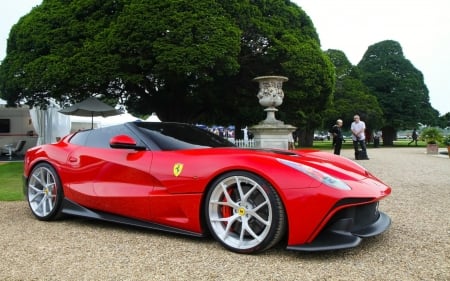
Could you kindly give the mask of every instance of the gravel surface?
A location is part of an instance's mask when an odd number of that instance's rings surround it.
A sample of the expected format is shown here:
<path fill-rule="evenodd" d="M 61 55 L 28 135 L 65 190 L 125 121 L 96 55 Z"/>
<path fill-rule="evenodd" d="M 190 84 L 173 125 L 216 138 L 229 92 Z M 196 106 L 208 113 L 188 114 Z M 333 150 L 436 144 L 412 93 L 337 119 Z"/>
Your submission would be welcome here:
<path fill-rule="evenodd" d="M 78 218 L 71 218 L 56 222 L 42 222 L 35 220 L 25 202 L 0 202 L 0 246 L 0 280 L 450 280 L 450 161 L 448 157 L 426 155 L 423 148 L 373 148 L 368 150 L 370 160 L 358 162 L 392 187 L 392 195 L 381 202 L 380 209 L 389 214 L 393 221 L 390 229 L 381 235 L 364 241 L 359 247 L 348 250 L 314 253 L 293 252 L 277 247 L 258 255 L 242 255 L 231 253 L 210 238 L 199 239 Z M 342 150 L 342 156 L 352 158 L 352 150 Z"/>

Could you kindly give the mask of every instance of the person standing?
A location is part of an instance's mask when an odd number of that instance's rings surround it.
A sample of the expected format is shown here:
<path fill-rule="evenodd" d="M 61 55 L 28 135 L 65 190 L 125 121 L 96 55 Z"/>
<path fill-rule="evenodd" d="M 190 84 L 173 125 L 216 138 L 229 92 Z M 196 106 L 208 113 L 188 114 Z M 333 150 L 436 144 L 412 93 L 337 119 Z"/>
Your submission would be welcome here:
<path fill-rule="evenodd" d="M 334 154 L 339 155 L 342 147 L 343 137 L 341 129 L 343 124 L 343 121 L 340 119 L 339 118 L 336 122 L 336 123 L 331 129 L 330 133 L 332 134 L 333 140 Z"/>
<path fill-rule="evenodd" d="M 358 160 L 368 160 L 368 159 L 365 141 L 365 131 L 366 127 L 364 122 L 360 120 L 360 116 L 355 114 L 354 119 L 354 120 L 351 125 L 352 137 L 353 145 L 355 152 L 355 159 Z M 361 151 L 359 151 L 359 146 L 361 147 Z"/>
<path fill-rule="evenodd" d="M 381 138 L 382 136 L 382 132 L 380 131 L 376 131 L 374 134 L 374 147 L 377 148 L 379 147 Z"/>
<path fill-rule="evenodd" d="M 414 128 L 412 134 L 412 138 L 411 142 L 408 143 L 408 147 L 411 143 L 415 142 L 415 146 L 417 146 L 418 136 L 416 129 L 417 128 Z"/>

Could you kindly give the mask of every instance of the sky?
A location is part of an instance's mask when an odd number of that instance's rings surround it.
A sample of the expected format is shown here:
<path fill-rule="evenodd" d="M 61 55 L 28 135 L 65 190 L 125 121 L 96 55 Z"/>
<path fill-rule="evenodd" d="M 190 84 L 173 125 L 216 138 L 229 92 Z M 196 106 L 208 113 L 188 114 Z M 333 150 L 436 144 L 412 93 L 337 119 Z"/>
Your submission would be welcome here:
<path fill-rule="evenodd" d="M 323 50 L 334 49 L 343 51 L 354 66 L 359 63 L 369 46 L 385 40 L 393 40 L 398 42 L 401 46 L 405 57 L 423 74 L 425 83 L 429 91 L 430 100 L 432 107 L 439 111 L 441 115 L 450 112 L 450 33 L 448 29 L 450 25 L 450 1 L 445 0 L 299 0 L 294 0 L 293 2 L 302 8 L 311 19 L 317 31 Z"/>
<path fill-rule="evenodd" d="M 431 105 L 442 115 L 450 111 L 450 33 L 447 29 L 450 25 L 450 0 L 292 0 L 304 10 L 311 19 L 319 35 L 322 50 L 337 49 L 343 51 L 352 64 L 356 65 L 361 59 L 369 46 L 385 40 L 393 40 L 399 42 L 402 47 L 404 55 L 424 76 L 425 83 L 429 91 Z M 0 11 L 0 61 L 6 56 L 6 44 L 10 29 L 23 16 L 30 12 L 32 8 L 40 4 L 43 0 L 16 0 L 12 1 L 3 1 Z"/>
<path fill-rule="evenodd" d="M 0 14 L 0 60 L 3 60 L 6 55 L 6 49 L 7 41 L 11 27 L 18 22 L 21 17 L 29 13 L 33 7 L 37 6 L 42 3 L 42 0 L 14 0 L 12 1 L 2 1 L 1 5 Z"/>

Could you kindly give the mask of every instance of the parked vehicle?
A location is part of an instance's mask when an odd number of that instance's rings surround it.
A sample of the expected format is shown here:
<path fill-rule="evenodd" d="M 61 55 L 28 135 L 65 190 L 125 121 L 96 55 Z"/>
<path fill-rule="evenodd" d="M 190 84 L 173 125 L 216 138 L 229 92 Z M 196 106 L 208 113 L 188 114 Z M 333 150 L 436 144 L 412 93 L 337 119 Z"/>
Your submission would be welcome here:
<path fill-rule="evenodd" d="M 27 151 L 24 164 L 24 190 L 31 211 L 38 220 L 49 221 L 68 215 L 80 216 L 200 237 L 211 235 L 226 248 L 236 253 L 255 253 L 269 249 L 281 241 L 285 241 L 287 249 L 303 251 L 320 251 L 356 247 L 364 238 L 377 235 L 388 229 L 391 221 L 387 215 L 379 210 L 379 202 L 391 193 L 391 188 L 354 161 L 325 152 L 314 150 L 246 149 L 236 147 L 225 139 L 198 127 L 179 123 L 153 122 L 130 122 L 124 124 L 75 132 L 55 143 L 34 147 Z"/>

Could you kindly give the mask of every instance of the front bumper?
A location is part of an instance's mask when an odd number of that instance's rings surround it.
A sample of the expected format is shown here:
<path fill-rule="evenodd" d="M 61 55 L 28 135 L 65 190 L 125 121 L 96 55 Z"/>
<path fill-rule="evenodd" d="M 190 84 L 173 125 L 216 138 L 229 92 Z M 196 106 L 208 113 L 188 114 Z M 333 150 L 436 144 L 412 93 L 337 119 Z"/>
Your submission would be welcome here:
<path fill-rule="evenodd" d="M 364 238 L 375 236 L 387 230 L 391 224 L 391 220 L 389 216 L 382 212 L 378 211 L 378 202 L 371 204 L 347 208 L 337 212 L 315 239 L 310 243 L 298 245 L 288 245 L 287 250 L 306 251 L 320 251 L 344 249 L 358 246 Z"/>

